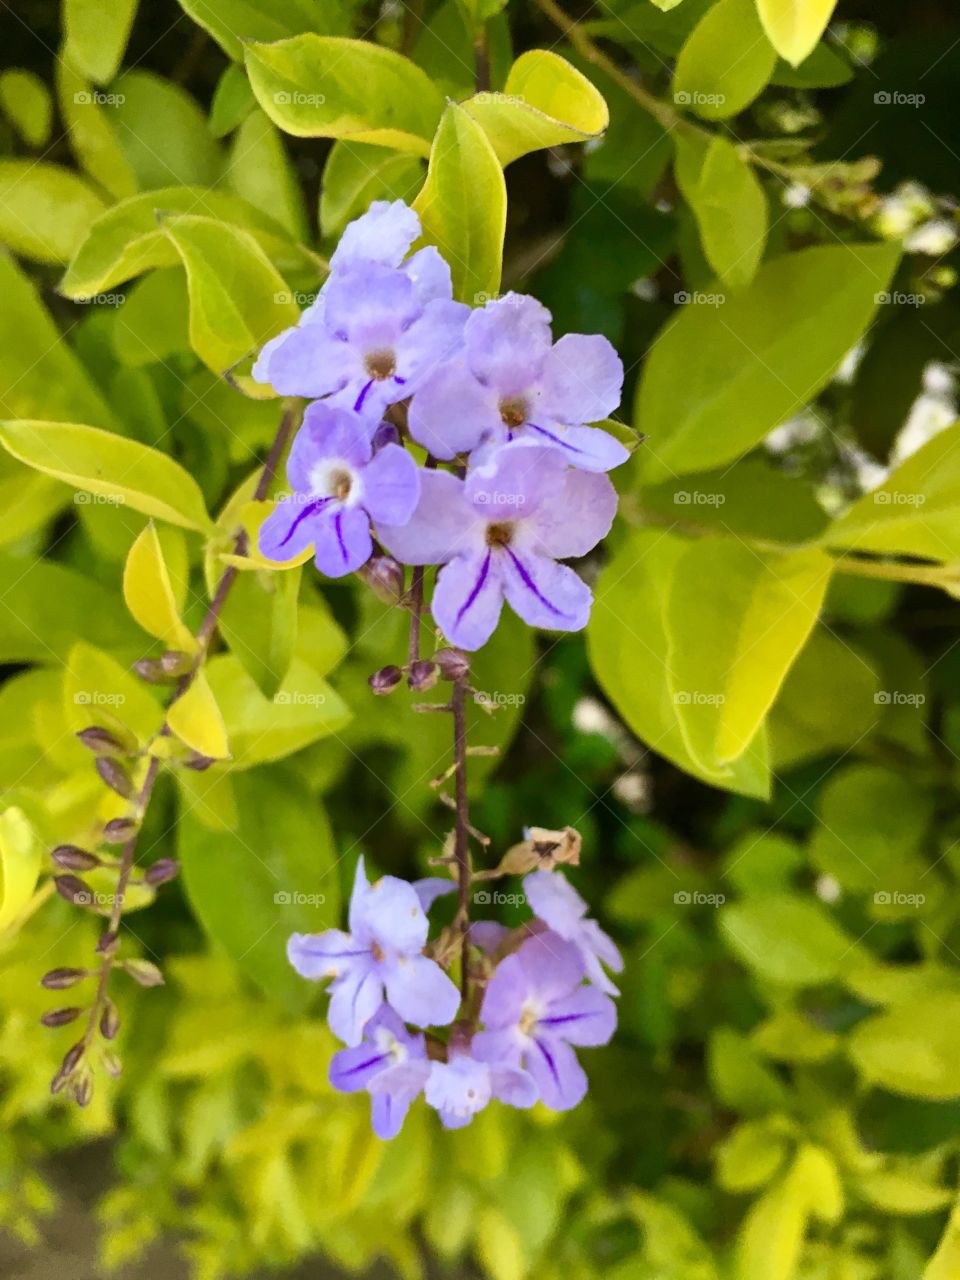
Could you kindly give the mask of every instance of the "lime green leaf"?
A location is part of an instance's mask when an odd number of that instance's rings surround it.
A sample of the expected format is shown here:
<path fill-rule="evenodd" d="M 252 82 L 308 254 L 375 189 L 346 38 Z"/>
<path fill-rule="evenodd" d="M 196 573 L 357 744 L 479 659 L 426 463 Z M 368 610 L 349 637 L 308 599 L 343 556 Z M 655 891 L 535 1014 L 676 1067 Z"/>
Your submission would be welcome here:
<path fill-rule="evenodd" d="M 121 63 L 137 7 L 137 0 L 64 0 L 63 9 L 64 47 L 60 56 L 71 63 L 91 80 L 102 84 L 113 79 Z"/>
<path fill-rule="evenodd" d="M 224 71 L 215 89 L 210 111 L 209 128 L 214 137 L 219 138 L 228 134 L 238 127 L 256 106 L 256 101 L 246 75 L 241 66 L 231 63 Z"/>
<path fill-rule="evenodd" d="M 75 424 L 22 420 L 0 424 L 0 442 L 19 460 L 80 490 L 106 496 L 146 514 L 188 528 L 203 530 L 211 527 L 200 489 L 191 475 L 169 456 L 136 442 L 97 428 Z"/>
<path fill-rule="evenodd" d="M 0 814 L 0 933 L 8 929 L 24 911 L 31 899 L 40 873 L 42 857 L 42 844 L 24 812 L 19 807 L 9 807 Z"/>
<path fill-rule="evenodd" d="M 120 362 L 135 369 L 169 360 L 172 356 L 190 351 L 188 291 L 184 271 L 178 266 L 156 270 L 130 285 L 111 335 L 114 353 Z"/>
<path fill-rule="evenodd" d="M 0 165 L 0 240 L 18 254 L 43 263 L 66 263 L 105 206 L 102 200 L 82 178 L 68 170 L 52 164 L 30 160 L 1 160 Z"/>
<path fill-rule="evenodd" d="M 229 757 L 230 749 L 222 715 L 204 673 L 201 668 L 194 675 L 186 691 L 172 702 L 167 712 L 167 724 L 176 737 L 201 755 L 217 760 Z"/>
<path fill-rule="evenodd" d="M 347 724 L 350 714 L 339 695 L 301 659 L 294 660 L 280 689 L 268 700 L 234 655 L 222 655 L 209 662 L 206 669 L 212 690 L 223 715 L 231 750 L 231 765 L 240 768 L 280 759 L 319 739 L 337 732 Z"/>
<path fill-rule="evenodd" d="M 755 551 L 737 539 L 704 538 L 693 541 L 680 553 L 665 606 L 665 620 L 670 640 L 667 659 L 668 681 L 682 735 L 692 756 L 709 771 L 719 770 L 743 754 L 755 737 L 792 664 L 815 625 L 830 576 L 833 561 L 816 550 L 783 554 Z"/>
<path fill-rule="evenodd" d="M 426 181 L 413 206 L 420 215 L 426 241 L 436 245 L 450 264 L 455 298 L 476 303 L 479 295 L 495 295 L 499 290 L 506 216 L 506 190 L 501 167 L 484 131 L 463 109 L 452 103 L 445 112 L 433 142 Z"/>
<path fill-rule="evenodd" d="M 960 1271 L 960 1201 L 954 1207 L 936 1251 L 924 1271 L 922 1280 L 952 1280 Z"/>
<path fill-rule="evenodd" d="M 779 86 L 799 88 L 831 88 L 847 84 L 854 77 L 854 70 L 847 58 L 828 44 L 820 42 L 807 57 L 795 68 L 785 61 L 779 61 L 770 82 Z"/>
<path fill-rule="evenodd" d="M 0 107 L 26 143 L 31 147 L 40 148 L 45 144 L 50 135 L 52 120 L 52 100 L 44 82 L 31 71 L 20 68 L 11 68 L 0 74 Z"/>
<path fill-rule="evenodd" d="M 92 643 L 111 649 L 124 648 L 133 660 L 142 650 L 142 636 L 129 618 L 120 595 L 104 583 L 48 560 L 25 561 L 22 556 L 3 554 L 0 558 L 0 659 L 4 663 L 34 662 L 62 664 L 62 654 L 68 651 L 78 635 L 85 635 Z M 97 608 L 91 608 L 91 600 L 97 600 Z"/>
<path fill-rule="evenodd" d="M 682 134 L 677 137 L 678 160 L 676 171 L 679 185 L 696 218 L 706 258 L 722 281 L 732 289 L 744 286 L 753 279 L 764 252 L 768 226 L 768 212 L 766 196 L 749 163 L 742 158 L 736 146 L 719 133 L 706 148 L 690 142 Z"/>
<path fill-rule="evenodd" d="M 55 70 L 60 112 L 67 128 L 71 147 L 79 165 L 107 191 L 117 199 L 129 197 L 137 191 L 137 178 L 118 140 L 115 95 L 98 91 L 63 58 L 58 58 Z"/>
<path fill-rule="evenodd" d="M 178 850 L 188 897 L 207 933 L 267 996 L 294 1011 L 303 1009 L 316 990 L 296 974 L 286 958 L 286 943 L 292 932 L 319 932 L 339 922 L 340 893 L 333 838 L 323 809 L 302 785 L 277 770 L 261 770 L 248 776 L 236 791 L 238 817 L 235 831 L 210 831 L 189 809 L 182 813 L 178 827 Z"/>
<path fill-rule="evenodd" d="M 646 362 L 636 401 L 635 424 L 651 437 L 637 455 L 649 480 L 731 461 L 757 444 L 767 433 L 806 406 L 829 380 L 870 320 L 878 293 L 887 287 L 900 253 L 897 244 L 819 246 L 784 254 L 763 265 L 749 286 L 714 307 L 693 301 L 679 311 L 659 337 Z"/>
<path fill-rule="evenodd" d="M 720 0 L 705 13 L 684 44 L 676 64 L 673 82 L 674 102 L 707 119 L 724 119 L 738 114 L 758 96 L 769 80 L 776 62 L 776 52 L 764 33 L 758 18 L 754 0 Z"/>
<path fill-rule="evenodd" d="M 677 702 L 670 682 L 672 658 L 678 647 L 668 609 L 678 563 L 690 546 L 685 540 L 652 530 L 638 530 L 626 538 L 599 579 L 587 636 L 591 665 L 605 692 L 633 731 L 652 748 L 688 772 L 715 786 L 763 797 L 769 786 L 765 736 L 762 728 L 748 748 L 728 764 L 710 766 L 692 754 L 679 717 L 684 704 Z"/>
<path fill-rule="evenodd" d="M 84 640 L 72 644 L 67 658 L 63 690 L 65 724 L 70 732 L 77 733 L 90 726 L 99 726 L 112 731 L 118 723 L 131 732 L 140 744 L 146 743 L 162 726 L 163 710 L 158 700 L 133 672 L 108 653 Z M 86 762 L 89 758 L 86 749 L 75 743 L 75 759 Z"/>
<path fill-rule="evenodd" d="M 890 1169 L 882 1169 L 859 1176 L 856 1180 L 856 1191 L 870 1204 L 882 1210 L 884 1214 L 901 1215 L 925 1214 L 940 1211 L 950 1205 L 956 1193 L 949 1188 L 933 1185 L 916 1177 Z"/>
<path fill-rule="evenodd" d="M 266 113 L 284 131 L 298 136 L 343 138 L 376 143 L 426 156 L 443 107 L 441 95 L 420 67 L 398 53 L 372 42 L 317 35 L 310 33 L 269 44 L 253 43 L 246 45 L 246 65 L 254 93 Z"/>
<path fill-rule="evenodd" d="M 957 447 L 960 436 L 960 424 L 955 424 L 935 436 L 892 471 L 881 485 L 855 502 L 850 509 L 826 530 L 822 540 L 832 546 L 865 551 L 906 553 L 944 561 L 960 559 L 960 458 Z"/>
<path fill-rule="evenodd" d="M 225 184 L 238 195 L 270 217 L 274 217 L 294 239 L 306 239 L 308 234 L 306 216 L 299 180 L 286 153 L 281 135 L 266 115 L 255 106 L 241 124 L 234 139 L 227 168 L 224 175 Z"/>
<path fill-rule="evenodd" d="M 787 1135 L 768 1120 L 749 1120 L 739 1125 L 721 1145 L 717 1152 L 717 1181 L 726 1191 L 739 1192 L 755 1190 L 770 1181 L 782 1164 L 787 1148 Z"/>
<path fill-rule="evenodd" d="M 333 144 L 325 166 L 320 201 L 320 218 L 323 234 L 328 237 L 337 236 L 350 221 L 366 211 L 372 201 L 379 199 L 401 199 L 410 202 L 422 184 L 425 169 L 419 157 L 382 147 L 338 140 Z"/>
<path fill-rule="evenodd" d="M 896 1005 L 859 1023 L 852 1031 L 848 1046 L 849 1055 L 866 1081 L 893 1092 L 913 1097 L 943 1099 L 960 1097 L 960 993 L 943 991 L 927 994 L 918 991 L 910 1002 Z"/>
<path fill-rule="evenodd" d="M 243 573 L 235 580 L 220 622 L 221 635 L 267 698 L 273 698 L 289 671 L 297 636 L 298 613 L 297 606 L 301 574 L 300 568 L 281 573 Z M 333 630 L 336 626 L 331 617 L 329 624 Z"/>
<path fill-rule="evenodd" d="M 213 372 L 223 372 L 260 348 L 266 340 L 299 319 L 299 310 L 287 285 L 250 233 L 209 218 L 183 214 L 163 218 L 163 229 L 176 246 L 186 268 L 190 303 L 190 339 L 195 351 Z"/>
<path fill-rule="evenodd" d="M 789 1102 L 787 1091 L 773 1068 L 762 1059 L 747 1039 L 729 1027 L 720 1026 L 715 1030 L 709 1043 L 708 1068 L 712 1091 L 721 1102 L 735 1110 L 750 1115 L 784 1110 Z"/>
<path fill-rule="evenodd" d="M 812 53 L 825 29 L 836 6 L 837 0 L 756 0 L 760 18 L 769 40 L 780 55 L 793 66 L 797 66 Z"/>
<path fill-rule="evenodd" d="M 116 118 L 116 138 L 142 189 L 161 189 L 177 183 L 211 186 L 219 178 L 222 161 L 221 149 L 207 127 L 206 117 L 196 100 L 182 87 L 151 72 L 136 69 L 125 73 L 110 87 L 117 100 L 112 110 Z"/>
<path fill-rule="evenodd" d="M 182 534 L 169 528 L 160 534 L 151 520 L 136 539 L 126 560 L 123 578 L 124 598 L 133 617 L 150 634 L 162 640 L 168 648 L 191 652 L 196 646 L 195 638 L 180 618 L 184 600 L 177 599 L 165 551 L 184 560 L 186 555 Z"/>
<path fill-rule="evenodd" d="M 312 32 L 324 35 L 347 34 L 350 24 L 349 6 L 341 4 L 339 0 L 214 0 L 180 0 L 181 5 L 193 20 L 209 32 L 228 56 L 236 62 L 243 61 L 243 40 L 275 41 L 304 32 Z"/>
<path fill-rule="evenodd" d="M 728 945 L 745 965 L 763 979 L 788 987 L 804 987 L 830 982 L 858 960 L 857 945 L 815 901 L 788 894 L 755 897 L 724 907 L 720 916 L 721 931 Z"/>
<path fill-rule="evenodd" d="M 603 97 L 585 76 L 559 55 L 545 50 L 531 50 L 521 55 L 512 66 L 502 92 L 481 92 L 462 104 L 464 110 L 483 127 L 501 164 L 506 165 L 531 151 L 598 138 L 608 126 L 609 114 Z"/>
<path fill-rule="evenodd" d="M 307 250 L 293 244 L 277 222 L 234 195 L 195 187 L 171 187 L 134 196 L 112 207 L 95 222 L 70 265 L 60 288 L 70 298 L 87 298 L 151 269 L 177 264 L 180 260 L 174 245 L 163 232 L 157 220 L 157 212 L 201 214 L 246 229 L 281 271 L 316 271 L 319 260 Z"/>

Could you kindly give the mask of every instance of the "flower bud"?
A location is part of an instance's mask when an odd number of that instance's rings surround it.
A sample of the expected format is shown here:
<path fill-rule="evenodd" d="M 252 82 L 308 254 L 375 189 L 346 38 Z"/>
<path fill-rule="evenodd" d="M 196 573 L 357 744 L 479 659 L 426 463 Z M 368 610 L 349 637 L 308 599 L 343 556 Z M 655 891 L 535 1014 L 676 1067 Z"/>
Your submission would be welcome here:
<path fill-rule="evenodd" d="M 180 864 L 175 859 L 164 858 L 159 860 L 146 870 L 144 877 L 145 882 L 152 886 L 158 886 L 169 882 L 176 878 L 180 871 Z"/>
<path fill-rule="evenodd" d="M 51 1082 L 50 1089 L 53 1094 L 60 1092 L 80 1061 L 85 1050 L 85 1042 L 81 1040 L 73 1045 L 66 1053 L 60 1067 Z"/>
<path fill-rule="evenodd" d="M 101 864 L 101 860 L 94 854 L 73 845 L 61 845 L 54 849 L 51 856 L 54 862 L 65 870 L 76 871 L 84 871 L 91 870 Z"/>
<path fill-rule="evenodd" d="M 168 683 L 172 677 L 165 671 L 160 660 L 144 658 L 134 663 L 133 669 L 144 681 L 154 684 Z"/>
<path fill-rule="evenodd" d="M 437 666 L 441 676 L 444 680 L 455 681 L 466 678 L 469 673 L 470 667 L 469 660 L 463 652 L 454 648 L 444 648 L 437 651 L 433 656 L 433 661 Z"/>
<path fill-rule="evenodd" d="M 396 559 L 388 555 L 374 555 L 358 572 L 361 578 L 381 600 L 388 604 L 398 604 L 404 595 L 404 569 Z"/>
<path fill-rule="evenodd" d="M 211 767 L 216 761 L 214 758 L 202 755 L 198 753 L 194 753 L 193 755 L 182 761 L 183 766 L 192 770 L 200 772 L 204 771 Z"/>
<path fill-rule="evenodd" d="M 102 781 L 115 792 L 125 798 L 131 798 L 135 792 L 132 780 L 127 770 L 117 761 L 108 757 L 101 756 L 96 759 L 95 766 Z"/>
<path fill-rule="evenodd" d="M 46 1012 L 40 1019 L 42 1025 L 49 1028 L 56 1028 L 67 1024 L 73 1021 L 80 1015 L 81 1011 L 80 1007 L 69 1007 Z"/>
<path fill-rule="evenodd" d="M 104 932 L 98 940 L 95 950 L 97 954 L 105 954 L 111 952 L 116 948 L 118 940 L 118 934 L 114 931 L 109 930 Z"/>
<path fill-rule="evenodd" d="M 159 665 L 167 677 L 178 678 L 192 670 L 194 659 L 187 653 L 177 650 L 168 650 L 160 658 Z"/>
<path fill-rule="evenodd" d="M 72 1087 L 73 1095 L 75 1100 L 80 1107 L 86 1107 L 92 1099 L 93 1091 L 93 1079 L 91 1074 L 84 1073 L 74 1083 Z"/>
<path fill-rule="evenodd" d="M 74 986 L 88 976 L 88 971 L 84 969 L 64 967 L 50 970 L 41 978 L 41 986 L 51 990 L 62 990 Z"/>
<path fill-rule="evenodd" d="M 137 983 L 144 987 L 154 987 L 164 984 L 164 978 L 159 968 L 151 962 L 143 959 L 132 959 L 124 962 L 124 968 Z"/>
<path fill-rule="evenodd" d="M 109 1075 L 115 1078 L 119 1077 L 122 1071 L 122 1062 L 117 1054 L 108 1050 L 104 1050 L 101 1056 L 102 1064 Z"/>
<path fill-rule="evenodd" d="M 417 692 L 427 691 L 437 683 L 439 672 L 433 661 L 423 660 L 418 660 L 409 665 L 407 681 L 409 688 Z"/>
<path fill-rule="evenodd" d="M 106 823 L 102 833 L 103 840 L 110 844 L 123 844 L 136 834 L 138 827 L 136 822 L 130 818 L 115 818 Z"/>
<path fill-rule="evenodd" d="M 401 436 L 398 428 L 393 422 L 382 421 L 374 433 L 372 444 L 373 453 L 390 443 L 401 444 Z"/>
<path fill-rule="evenodd" d="M 99 1028 L 102 1036 L 108 1040 L 113 1040 L 119 1032 L 120 1026 L 120 1019 L 116 1006 L 113 1001 L 108 998 L 105 1003 L 99 1022 Z"/>
<path fill-rule="evenodd" d="M 402 670 L 393 664 L 380 669 L 368 678 L 368 683 L 373 692 L 379 696 L 391 693 L 400 683 L 402 679 Z"/>
<path fill-rule="evenodd" d="M 61 875 L 54 878 L 55 887 L 60 896 L 73 905 L 83 906 L 90 905 L 92 898 L 91 892 L 85 883 L 77 877 L 72 875 Z"/>
<path fill-rule="evenodd" d="M 77 733 L 77 737 L 81 743 L 96 754 L 119 755 L 127 754 L 125 747 L 116 737 L 107 730 L 98 726 L 91 726 Z"/>

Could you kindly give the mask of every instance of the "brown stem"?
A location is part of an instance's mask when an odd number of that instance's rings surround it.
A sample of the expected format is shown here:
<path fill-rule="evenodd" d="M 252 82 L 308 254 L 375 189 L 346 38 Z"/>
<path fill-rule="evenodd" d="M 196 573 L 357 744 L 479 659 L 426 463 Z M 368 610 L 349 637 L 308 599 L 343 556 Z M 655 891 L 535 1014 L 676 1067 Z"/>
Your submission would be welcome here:
<path fill-rule="evenodd" d="M 474 38 L 475 68 L 475 77 L 476 91 L 480 93 L 490 91 L 490 64 L 486 28 L 481 26 Z"/>
<path fill-rule="evenodd" d="M 424 579 L 425 571 L 424 566 L 414 566 L 412 574 L 410 594 L 411 623 L 408 650 L 408 668 L 420 659 L 421 628 L 424 599 Z"/>
<path fill-rule="evenodd" d="M 136 813 L 138 829 L 123 846 L 116 889 L 106 932 L 115 936 L 121 923 L 125 895 L 132 875 L 140 824 L 148 807 L 161 764 L 161 757 L 151 753 L 145 777 L 136 800 Z M 238 572 L 236 565 L 227 567 L 220 579 L 209 607 L 196 635 L 198 649 L 191 668 L 178 682 L 168 708 L 186 693 L 201 666 L 207 649 L 216 631 L 222 610 Z M 298 407 L 292 406 L 285 410 L 270 449 L 254 494 L 254 499 L 260 501 L 266 496 L 298 417 Z M 105 1003 L 114 962 L 115 946 L 111 945 L 105 949 L 100 969 L 95 997 L 91 1007 L 83 1042 L 86 1048 L 91 1043 Z M 242 530 L 235 538 L 233 551 L 234 555 L 246 555 L 248 541 L 246 530 Z M 160 734 L 167 737 L 171 735 L 169 724 L 165 721 Z"/>
<path fill-rule="evenodd" d="M 472 871 L 469 844 L 469 821 L 467 787 L 466 718 L 465 706 L 466 694 L 466 678 L 454 682 L 450 705 L 453 717 L 454 733 L 455 824 L 454 845 L 454 857 L 457 868 L 459 889 L 457 914 L 462 935 L 461 954 L 461 991 L 466 1003 L 469 992 L 468 955 Z"/>

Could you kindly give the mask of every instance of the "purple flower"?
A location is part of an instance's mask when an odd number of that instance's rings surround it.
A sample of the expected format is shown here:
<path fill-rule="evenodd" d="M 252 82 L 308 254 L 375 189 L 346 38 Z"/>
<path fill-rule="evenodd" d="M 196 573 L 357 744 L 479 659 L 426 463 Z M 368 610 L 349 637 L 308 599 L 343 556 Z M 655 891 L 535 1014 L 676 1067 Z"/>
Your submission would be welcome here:
<path fill-rule="evenodd" d="M 559 451 L 509 446 L 500 449 L 487 465 L 472 469 L 465 482 L 446 472 L 426 471 L 421 474 L 421 498 L 411 518 L 403 528 L 377 521 L 377 536 L 397 558 L 409 564 L 442 564 L 432 599 L 432 615 L 450 643 L 471 651 L 481 646 L 496 629 L 504 597 L 518 615 L 531 625 L 561 631 L 580 630 L 588 620 L 593 594 L 573 570 L 555 561 L 587 554 L 610 529 L 617 504 L 617 495 L 607 476 L 569 469 Z"/>
<path fill-rule="evenodd" d="M 533 1076 L 544 1104 L 553 1110 L 566 1110 L 578 1105 L 587 1091 L 587 1080 L 572 1047 L 602 1045 L 609 1041 L 617 1024 L 614 1002 L 597 988 L 583 985 L 584 965 L 577 948 L 550 931 L 528 939 L 518 951 L 502 959 L 488 985 L 480 1015 L 486 1029 L 473 1038 L 474 1055 L 492 1064 L 522 1066 Z"/>
<path fill-rule="evenodd" d="M 550 930 L 574 945 L 580 954 L 589 981 L 610 995 L 619 995 L 618 989 L 604 971 L 603 963 L 616 972 L 623 970 L 623 961 L 619 951 L 613 941 L 597 922 L 586 917 L 588 905 L 561 873 L 539 870 L 525 877 L 523 887 L 527 901 L 536 916 L 546 924 Z"/>
<path fill-rule="evenodd" d="M 313 980 L 332 978 L 328 1019 L 332 1031 L 348 1045 L 359 1045 L 366 1024 L 385 999 L 403 1020 L 418 1026 L 450 1024 L 459 1009 L 460 995 L 455 985 L 437 963 L 422 954 L 428 936 L 428 922 L 412 884 L 388 875 L 370 886 L 359 858 L 349 910 L 349 934 L 335 928 L 316 935 L 292 934 L 288 944 L 288 959 L 300 975 Z"/>
<path fill-rule="evenodd" d="M 537 1087 L 531 1075 L 515 1066 L 481 1061 L 465 1052 L 457 1053 L 450 1049 L 448 1062 L 432 1062 L 425 1087 L 425 1098 L 428 1104 L 439 1112 L 443 1126 L 449 1129 L 463 1127 L 471 1122 L 474 1115 L 485 1108 L 492 1097 L 515 1107 L 524 1108 L 532 1106 L 538 1099 Z"/>
<path fill-rule="evenodd" d="M 435 369 L 418 389 L 410 407 L 409 424 L 412 436 L 438 458 L 445 459 L 481 447 L 484 460 L 491 449 L 512 440 L 559 449 L 569 464 L 588 471 L 606 471 L 626 461 L 629 452 L 608 432 L 584 425 L 607 417 L 620 403 L 624 368 L 612 345 L 603 336 L 571 334 L 552 344 L 549 312 L 532 297 L 510 293 L 471 313 L 465 325 L 463 355 Z"/>
<path fill-rule="evenodd" d="M 410 1105 L 422 1089 L 429 1071 L 423 1035 L 410 1034 L 403 1022 L 388 1004 L 383 1004 L 365 1025 L 362 1042 L 357 1046 L 344 1049 L 335 1054 L 331 1062 L 329 1075 L 332 1086 L 345 1093 L 366 1088 L 372 1097 L 372 1122 L 375 1133 L 382 1139 L 390 1139 L 398 1134 Z"/>
<path fill-rule="evenodd" d="M 399 201 L 389 204 L 379 202 L 346 229 L 331 262 L 331 272 L 318 297 L 299 322 L 267 343 L 253 368 L 253 378 L 269 384 L 280 394 L 330 398 L 332 403 L 352 408 L 377 423 L 386 407 L 410 396 L 427 375 L 459 349 L 469 308 L 453 301 L 449 268 L 433 246 L 421 250 L 400 266 L 400 262 L 421 229 L 417 215 Z"/>
<path fill-rule="evenodd" d="M 370 425 L 352 411 L 317 402 L 309 406 L 288 458 L 287 475 L 294 494 L 282 500 L 258 532 L 260 554 L 273 561 L 292 561 L 313 545 L 317 567 L 329 577 L 340 577 L 361 567 L 372 554 L 370 519 L 402 524 L 416 508 L 420 490 L 419 471 L 409 453 L 392 442 L 372 453 Z"/>

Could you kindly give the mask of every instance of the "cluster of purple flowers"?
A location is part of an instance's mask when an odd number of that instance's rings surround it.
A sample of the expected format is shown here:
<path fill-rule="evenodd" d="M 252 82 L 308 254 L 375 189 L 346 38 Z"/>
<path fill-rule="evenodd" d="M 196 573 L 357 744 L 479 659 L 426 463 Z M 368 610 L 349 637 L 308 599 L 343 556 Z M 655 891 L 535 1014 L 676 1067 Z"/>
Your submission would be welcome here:
<path fill-rule="evenodd" d="M 440 965 L 426 954 L 429 926 L 426 912 L 435 898 L 456 888 L 453 882 L 434 878 L 411 884 L 389 875 L 371 885 L 359 860 L 349 911 L 349 932 L 333 929 L 318 935 L 292 935 L 287 949 L 291 963 L 304 978 L 330 981 L 329 1024 L 347 1047 L 333 1056 L 330 1081 L 345 1093 L 365 1089 L 371 1094 L 373 1128 L 382 1139 L 396 1136 L 411 1104 L 421 1092 L 447 1128 L 463 1127 L 494 1098 L 521 1109 L 540 1101 L 555 1111 L 575 1107 L 587 1091 L 587 1081 L 574 1048 L 607 1044 L 616 1026 L 615 988 L 602 965 L 622 969 L 622 960 L 613 942 L 587 914 L 586 904 L 560 872 L 539 870 L 525 877 L 522 885 L 536 917 L 524 930 L 512 931 L 491 922 L 473 925 L 471 941 L 487 954 L 489 975 L 479 1013 L 480 1030 L 470 1022 L 459 992 Z M 451 1026 L 446 1040 L 424 1037 L 423 1028 Z"/>
<path fill-rule="evenodd" d="M 331 260 L 329 278 L 298 324 L 267 343 L 254 366 L 254 377 L 284 394 L 311 398 L 290 455 L 287 475 L 293 493 L 281 501 L 260 529 L 259 548 L 267 558 L 284 563 L 313 548 L 318 569 L 332 578 L 355 571 L 368 561 L 376 540 L 403 564 L 440 566 L 431 606 L 435 621 L 450 643 L 473 650 L 485 643 L 497 625 L 504 598 L 530 626 L 576 631 L 587 623 L 592 597 L 587 585 L 561 560 L 585 556 L 609 531 L 616 509 L 617 495 L 606 473 L 629 457 L 624 445 L 596 424 L 615 410 L 620 400 L 624 370 L 615 350 L 603 336 L 570 334 L 553 343 L 549 312 L 532 297 L 510 293 L 475 309 L 453 300 L 449 266 L 432 245 L 409 253 L 422 231 L 416 213 L 402 202 L 377 202 L 346 229 Z M 409 441 L 425 450 L 430 465 L 420 468 L 402 443 L 397 426 L 383 420 L 398 405 Z"/>

